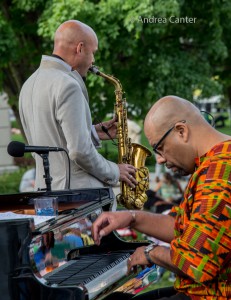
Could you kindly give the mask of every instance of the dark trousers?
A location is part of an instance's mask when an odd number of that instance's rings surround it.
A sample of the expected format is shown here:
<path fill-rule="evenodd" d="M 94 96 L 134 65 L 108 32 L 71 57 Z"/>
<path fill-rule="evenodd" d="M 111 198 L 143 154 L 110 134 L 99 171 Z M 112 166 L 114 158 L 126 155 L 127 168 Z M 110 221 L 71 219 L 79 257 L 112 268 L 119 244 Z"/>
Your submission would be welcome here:
<path fill-rule="evenodd" d="M 169 287 L 165 288 L 162 288 L 147 292 L 136 296 L 137 295 L 127 294 L 129 293 L 116 292 L 112 293 L 105 298 L 103 299 L 106 300 L 128 300 L 132 299 L 137 300 L 152 300 L 159 299 L 163 300 L 167 299 L 176 300 L 190 300 L 191 298 L 182 293 L 177 293 L 174 289 L 173 287 Z"/>

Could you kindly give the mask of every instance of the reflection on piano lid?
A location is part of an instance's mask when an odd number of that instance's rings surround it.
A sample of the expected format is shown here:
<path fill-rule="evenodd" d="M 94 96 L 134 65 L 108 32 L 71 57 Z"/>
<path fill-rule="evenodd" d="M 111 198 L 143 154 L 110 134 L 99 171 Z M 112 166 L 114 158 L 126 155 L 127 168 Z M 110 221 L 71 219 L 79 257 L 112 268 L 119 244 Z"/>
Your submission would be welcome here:
<path fill-rule="evenodd" d="M 34 274 L 42 280 L 43 284 L 53 287 L 79 286 L 83 286 L 87 292 L 89 299 L 93 299 L 108 287 L 126 275 L 127 269 L 127 260 L 133 250 L 101 251 L 90 255 L 84 254 L 80 255 L 81 249 L 94 246 L 94 242 L 91 233 L 91 226 L 93 221 L 102 213 L 102 209 L 98 208 L 90 213 L 84 214 L 77 218 L 76 215 L 66 216 L 65 221 L 61 226 L 55 226 L 52 230 L 43 232 L 42 234 L 33 238 L 30 248 L 30 259 Z M 70 252 L 75 249 L 74 259 L 69 260 Z"/>
<path fill-rule="evenodd" d="M 102 211 L 109 210 L 114 199 L 109 196 L 96 201 L 86 198 L 79 207 L 65 214 L 59 216 L 54 220 L 49 221 L 36 228 L 36 232 L 32 232 L 32 239 L 28 242 L 28 238 L 30 234 L 28 226 L 28 233 L 24 233 L 27 243 L 22 240 L 17 240 L 17 234 L 13 234 L 12 239 L 16 239 L 14 243 L 21 249 L 14 248 L 14 256 L 20 255 L 24 257 L 23 265 L 20 265 L 21 258 L 12 257 L 12 261 L 18 261 L 17 265 L 10 273 L 11 282 L 9 291 L 15 295 L 8 299 L 21 300 L 46 300 L 50 299 L 61 300 L 84 300 L 97 298 L 115 283 L 126 275 L 127 267 L 127 260 L 129 256 L 138 246 L 147 245 L 147 243 L 135 242 L 128 242 L 123 240 L 114 232 L 103 238 L 100 246 L 95 245 L 91 235 L 91 224 Z M 14 223 L 14 231 L 18 227 Z M 7 232 L 13 232 L 13 231 L 7 228 Z M 26 257 L 28 257 L 28 261 L 24 262 Z M 11 246 L 7 245 L 7 249 Z"/>
<path fill-rule="evenodd" d="M 75 249 L 94 245 L 94 241 L 91 234 L 91 227 L 93 222 L 102 212 L 102 208 L 93 208 L 92 212 L 88 213 L 80 211 L 80 210 L 70 214 L 58 218 L 54 221 L 42 226 L 37 229 L 41 231 L 41 234 L 35 236 L 32 240 L 29 251 L 31 263 L 33 267 L 33 272 L 40 278 L 47 275 L 58 267 L 62 265 L 62 271 L 67 263 L 68 257 L 68 253 L 73 249 Z"/>

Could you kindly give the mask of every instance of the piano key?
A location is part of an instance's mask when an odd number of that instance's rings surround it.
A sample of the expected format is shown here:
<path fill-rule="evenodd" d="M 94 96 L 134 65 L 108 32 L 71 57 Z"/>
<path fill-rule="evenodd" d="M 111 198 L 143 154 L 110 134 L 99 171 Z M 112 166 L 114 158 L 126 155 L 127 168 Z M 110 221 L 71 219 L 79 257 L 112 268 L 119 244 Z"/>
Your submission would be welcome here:
<path fill-rule="evenodd" d="M 114 267 L 114 268 L 107 271 L 102 274 L 93 280 L 89 282 L 85 283 L 85 287 L 88 291 L 89 300 L 93 299 L 108 287 L 126 275 L 127 271 L 127 259 L 129 258 L 127 258 L 121 262 Z"/>
<path fill-rule="evenodd" d="M 80 265 L 81 259 L 76 260 L 74 264 L 73 263 L 67 268 L 62 269 L 62 272 L 55 272 L 55 274 L 51 274 L 48 276 L 46 276 L 50 284 L 54 285 L 75 285 L 80 284 L 84 285 L 95 281 L 99 277 L 103 275 L 109 271 L 114 272 L 114 267 L 119 264 L 121 264 L 121 261 L 128 258 L 130 254 L 128 252 L 126 255 L 123 253 L 111 253 L 109 254 L 101 254 L 96 257 L 95 263 L 92 264 L 92 258 L 85 267 L 86 268 L 81 268 Z M 83 261 L 86 261 L 84 257 L 82 257 Z M 108 262 L 112 262 L 109 265 Z"/>

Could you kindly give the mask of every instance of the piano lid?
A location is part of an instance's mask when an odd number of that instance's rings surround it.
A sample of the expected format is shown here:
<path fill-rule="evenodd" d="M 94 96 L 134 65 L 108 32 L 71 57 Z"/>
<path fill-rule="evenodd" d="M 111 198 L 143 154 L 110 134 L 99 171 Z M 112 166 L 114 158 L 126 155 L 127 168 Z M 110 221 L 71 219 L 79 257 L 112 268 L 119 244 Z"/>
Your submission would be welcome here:
<path fill-rule="evenodd" d="M 69 295 L 73 290 L 77 296 L 76 299 L 93 299 L 102 293 L 127 274 L 127 259 L 136 247 L 148 244 L 123 241 L 113 232 L 109 235 L 103 238 L 100 246 L 95 246 L 91 234 L 91 226 L 94 221 L 102 211 L 109 210 L 114 200 L 113 196 L 110 196 L 110 189 L 98 189 L 98 192 L 88 191 L 79 198 L 79 189 L 75 196 L 68 191 L 68 197 L 77 197 L 76 207 L 61 214 L 53 220 L 47 222 L 36 227 L 36 231 L 32 232 L 33 237 L 29 242 L 26 253 L 23 254 L 27 256 L 30 268 L 25 272 L 24 264 L 21 269 L 17 268 L 13 278 L 14 283 L 18 289 L 10 289 L 18 292 L 21 288 L 21 282 L 25 280 L 25 286 L 23 285 L 22 295 L 24 295 L 24 287 L 28 286 L 28 291 L 33 293 L 33 299 L 37 298 L 42 299 L 42 295 L 46 295 L 48 299 L 53 299 L 55 295 Z M 68 296 L 60 297 L 63 299 L 74 299 Z"/>
<path fill-rule="evenodd" d="M 30 192 L 26 193 L 8 194 L 0 194 L 0 211 L 14 210 L 27 209 L 33 209 L 33 199 L 39 197 L 48 196 L 57 197 L 58 203 L 62 210 L 68 208 L 72 208 L 70 207 L 76 208 L 80 206 L 82 201 L 89 200 L 96 202 L 100 201 L 99 202 L 107 200 L 113 202 L 114 197 L 113 196 L 113 192 L 110 186 L 106 188 L 96 188 L 74 189 L 66 190 L 44 191 Z"/>
<path fill-rule="evenodd" d="M 34 237 L 30 245 L 29 255 L 34 274 L 41 278 L 42 278 L 49 273 L 60 267 L 68 264 L 68 253 L 74 249 L 94 245 L 94 242 L 91 233 L 91 226 L 94 221 L 102 212 L 102 208 L 96 208 L 90 212 L 82 211 L 82 213 L 78 211 L 75 213 L 58 219 L 56 224 L 52 226 L 52 230 L 42 230 L 42 233 Z"/>
<path fill-rule="evenodd" d="M 77 207 L 61 212 L 59 216 L 36 227 L 36 232 L 34 232 L 34 237 L 30 245 L 30 259 L 34 274 L 41 278 L 45 276 L 48 273 L 61 266 L 66 264 L 68 259 L 68 254 L 74 249 L 94 245 L 94 242 L 91 233 L 91 227 L 96 218 L 101 214 L 104 209 L 108 210 L 113 202 L 113 198 L 110 198 L 110 194 L 109 189 L 99 189 L 101 196 L 93 190 L 88 190 L 83 193 L 78 190 L 78 194 L 69 193 L 60 195 L 62 199 L 68 195 L 69 198 L 77 203 Z"/>

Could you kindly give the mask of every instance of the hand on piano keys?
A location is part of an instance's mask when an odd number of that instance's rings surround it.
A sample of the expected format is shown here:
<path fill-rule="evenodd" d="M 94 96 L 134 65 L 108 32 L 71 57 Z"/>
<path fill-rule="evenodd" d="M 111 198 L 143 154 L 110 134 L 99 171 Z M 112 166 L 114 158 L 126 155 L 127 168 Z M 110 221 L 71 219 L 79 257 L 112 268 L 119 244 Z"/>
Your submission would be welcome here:
<path fill-rule="evenodd" d="M 137 272 L 137 267 L 139 266 L 143 269 L 151 266 L 149 262 L 148 262 L 144 253 L 146 246 L 140 246 L 142 247 L 138 247 L 132 255 L 128 258 L 127 265 L 128 271 L 127 269 L 127 274 L 131 273 L 132 272 Z"/>
<path fill-rule="evenodd" d="M 134 217 L 132 213 L 129 211 L 117 211 L 115 212 L 105 212 L 101 214 L 93 224 L 92 228 L 92 232 L 94 240 L 97 245 L 100 245 L 100 240 L 105 236 L 117 229 L 127 227 L 134 221 Z"/>

